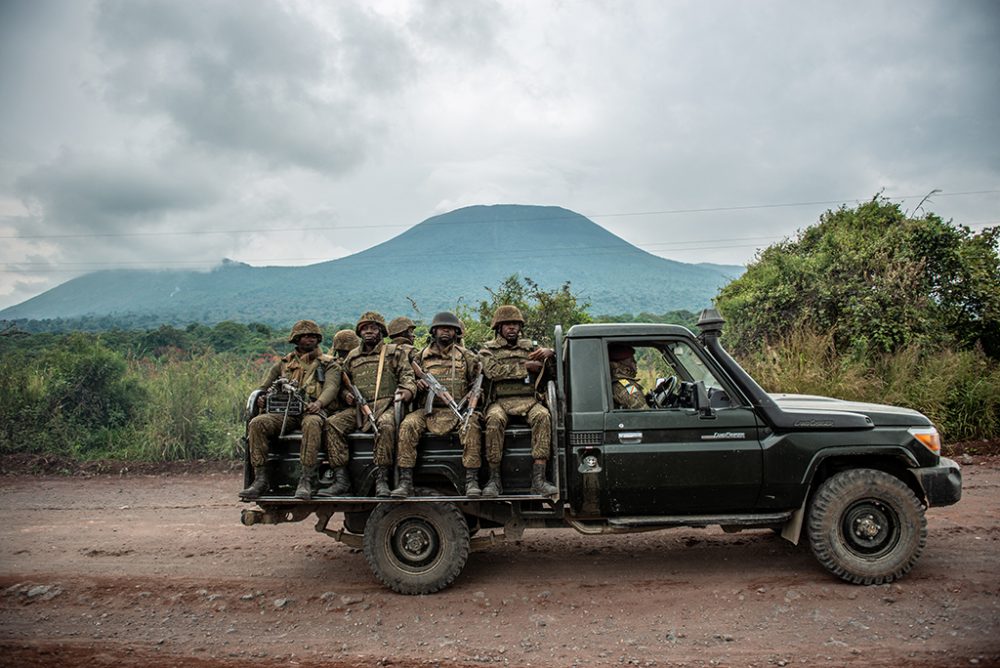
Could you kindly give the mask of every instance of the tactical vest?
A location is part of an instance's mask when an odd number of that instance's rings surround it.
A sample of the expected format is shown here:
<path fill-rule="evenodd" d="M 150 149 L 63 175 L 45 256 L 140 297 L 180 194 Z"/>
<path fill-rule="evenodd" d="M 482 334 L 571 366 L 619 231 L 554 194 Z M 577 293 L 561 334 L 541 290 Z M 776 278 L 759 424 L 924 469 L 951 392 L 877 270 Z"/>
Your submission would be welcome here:
<path fill-rule="evenodd" d="M 529 361 L 529 355 L 535 347 L 531 339 L 519 339 L 516 345 L 512 347 L 506 345 L 494 347 L 493 343 L 487 344 L 494 360 L 501 364 L 522 364 Z M 532 396 L 536 393 L 533 384 L 533 378 L 526 374 L 524 377 L 515 379 L 493 380 L 493 395 L 498 398 L 516 396 Z"/>
<path fill-rule="evenodd" d="M 298 387 L 304 389 L 306 395 L 310 401 L 316 401 L 323 390 L 323 383 L 320 379 L 321 373 L 317 373 L 321 366 L 330 361 L 329 356 L 320 354 L 310 359 L 309 355 L 299 357 L 293 352 L 282 358 L 280 375 L 296 383 Z"/>
<path fill-rule="evenodd" d="M 419 365 L 424 372 L 432 374 L 441 384 L 445 386 L 456 402 L 461 400 L 469 389 L 467 380 L 471 355 L 463 348 L 453 345 L 449 353 L 442 354 L 433 350 L 429 346 L 420 351 L 417 357 Z M 436 399 L 436 403 L 440 404 L 444 402 Z"/>
<path fill-rule="evenodd" d="M 393 344 L 381 344 L 369 353 L 363 353 L 359 347 L 350 352 L 344 362 L 344 368 L 352 379 L 352 383 L 360 390 L 365 399 L 372 402 L 379 398 L 393 397 L 397 386 L 396 352 L 398 348 Z M 379 386 L 379 397 L 374 397 L 377 381 L 380 354 L 384 347 L 385 351 L 381 382 Z"/>

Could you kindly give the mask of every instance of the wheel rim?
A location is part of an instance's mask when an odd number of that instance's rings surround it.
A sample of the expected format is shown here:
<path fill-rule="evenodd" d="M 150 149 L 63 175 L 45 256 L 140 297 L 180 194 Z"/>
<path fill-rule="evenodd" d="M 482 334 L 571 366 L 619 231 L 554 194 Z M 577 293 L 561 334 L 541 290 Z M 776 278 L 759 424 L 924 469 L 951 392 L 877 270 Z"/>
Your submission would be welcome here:
<path fill-rule="evenodd" d="M 842 515 L 841 531 L 845 544 L 850 551 L 861 557 L 872 559 L 878 558 L 892 551 L 898 542 L 900 533 L 899 517 L 892 507 L 877 499 L 863 499 L 852 503 Z"/>
<path fill-rule="evenodd" d="M 439 532 L 434 525 L 422 518 L 407 518 L 396 525 L 388 535 L 389 553 L 400 568 L 412 572 L 420 572 L 428 570 L 440 556 L 441 544 Z"/>

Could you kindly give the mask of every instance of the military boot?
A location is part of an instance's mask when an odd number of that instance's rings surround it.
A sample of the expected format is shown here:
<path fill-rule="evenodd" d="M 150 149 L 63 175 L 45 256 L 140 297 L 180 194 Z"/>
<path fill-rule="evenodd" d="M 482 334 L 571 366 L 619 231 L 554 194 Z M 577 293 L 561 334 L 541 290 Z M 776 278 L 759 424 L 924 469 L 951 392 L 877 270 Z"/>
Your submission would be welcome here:
<path fill-rule="evenodd" d="M 502 486 L 500 469 L 500 465 L 490 465 L 490 476 L 482 492 L 482 497 L 495 497 L 501 495 L 503 491 Z"/>
<path fill-rule="evenodd" d="M 328 494 L 332 496 L 341 496 L 350 495 L 351 491 L 351 484 L 346 467 L 341 466 L 334 469 L 333 473 L 335 481 Z"/>
<path fill-rule="evenodd" d="M 465 490 L 465 495 L 468 497 L 480 497 L 482 492 L 478 484 L 478 469 L 470 468 L 466 469 Z"/>
<path fill-rule="evenodd" d="M 379 466 L 376 472 L 375 495 L 380 498 L 388 498 L 390 495 L 390 489 L 388 481 L 389 473 L 389 467 Z"/>
<path fill-rule="evenodd" d="M 239 493 L 239 496 L 246 499 L 258 499 L 262 494 L 268 490 L 268 478 L 265 466 L 254 466 L 254 481 L 250 486 Z"/>
<path fill-rule="evenodd" d="M 413 468 L 400 468 L 400 475 L 399 486 L 391 491 L 391 498 L 406 498 L 414 495 L 413 480 Z"/>
<path fill-rule="evenodd" d="M 545 480 L 545 476 L 546 462 L 532 464 L 532 476 L 531 493 L 546 496 L 550 496 L 555 495 L 558 491 L 556 487 Z"/>
<path fill-rule="evenodd" d="M 310 501 L 312 497 L 312 478 L 315 471 L 315 467 L 307 466 L 302 466 L 302 469 L 298 485 L 294 494 L 295 499 Z"/>

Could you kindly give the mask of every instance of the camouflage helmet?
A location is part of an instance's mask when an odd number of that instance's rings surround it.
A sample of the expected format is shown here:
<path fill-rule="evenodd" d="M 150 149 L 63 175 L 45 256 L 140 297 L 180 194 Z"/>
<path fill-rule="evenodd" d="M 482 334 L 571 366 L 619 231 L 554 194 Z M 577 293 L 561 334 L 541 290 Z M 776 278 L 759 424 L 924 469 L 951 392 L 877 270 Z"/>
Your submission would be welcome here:
<path fill-rule="evenodd" d="M 428 330 L 433 334 L 435 328 L 441 326 L 453 327 L 457 332 L 457 336 L 462 336 L 463 332 L 462 322 L 452 312 L 439 312 L 434 317 Z"/>
<path fill-rule="evenodd" d="M 322 331 L 314 321 L 310 320 L 299 320 L 292 328 L 288 340 L 289 343 L 297 343 L 297 339 L 302 335 L 311 334 L 318 336 L 321 342 L 323 338 Z"/>
<path fill-rule="evenodd" d="M 348 329 L 344 329 L 339 331 L 333 336 L 332 351 L 339 351 L 344 352 L 349 351 L 355 348 L 360 344 L 360 340 L 353 330 Z"/>
<path fill-rule="evenodd" d="M 387 335 L 387 329 L 385 321 L 382 315 L 374 311 L 369 311 L 362 314 L 359 318 L 355 328 L 355 333 L 360 336 L 360 330 L 362 325 L 368 323 L 375 323 L 380 327 L 383 337 Z"/>
<path fill-rule="evenodd" d="M 411 319 L 403 316 L 400 316 L 389 322 L 387 330 L 388 332 L 388 336 L 393 337 L 404 334 L 408 329 L 416 327 L 414 323 Z"/>
<path fill-rule="evenodd" d="M 500 324 L 507 322 L 518 322 L 523 326 L 525 322 L 521 312 L 515 305 L 501 305 L 496 310 L 490 327 L 495 330 Z"/>

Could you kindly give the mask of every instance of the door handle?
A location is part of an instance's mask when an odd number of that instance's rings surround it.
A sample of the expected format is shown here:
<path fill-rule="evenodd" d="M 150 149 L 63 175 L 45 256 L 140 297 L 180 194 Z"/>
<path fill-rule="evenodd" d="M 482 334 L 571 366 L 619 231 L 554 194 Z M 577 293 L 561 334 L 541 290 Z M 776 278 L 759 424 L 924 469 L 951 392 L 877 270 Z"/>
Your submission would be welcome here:
<path fill-rule="evenodd" d="M 637 444 L 642 442 L 643 432 L 619 432 L 618 437 L 621 444 Z"/>

